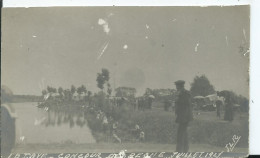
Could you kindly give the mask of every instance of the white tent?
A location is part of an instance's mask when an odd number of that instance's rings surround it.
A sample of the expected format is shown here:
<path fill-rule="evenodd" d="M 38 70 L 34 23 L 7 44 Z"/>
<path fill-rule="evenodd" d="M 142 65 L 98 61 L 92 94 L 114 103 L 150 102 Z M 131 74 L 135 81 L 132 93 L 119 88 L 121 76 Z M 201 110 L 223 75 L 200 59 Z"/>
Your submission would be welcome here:
<path fill-rule="evenodd" d="M 153 98 L 154 100 L 155 96 L 151 95 L 149 95 L 149 98 Z"/>
<path fill-rule="evenodd" d="M 207 96 L 204 98 L 209 98 L 210 101 L 214 101 L 218 100 L 218 98 L 217 94 L 212 94 Z"/>
<path fill-rule="evenodd" d="M 195 96 L 194 99 L 204 99 L 204 97 L 202 96 Z"/>

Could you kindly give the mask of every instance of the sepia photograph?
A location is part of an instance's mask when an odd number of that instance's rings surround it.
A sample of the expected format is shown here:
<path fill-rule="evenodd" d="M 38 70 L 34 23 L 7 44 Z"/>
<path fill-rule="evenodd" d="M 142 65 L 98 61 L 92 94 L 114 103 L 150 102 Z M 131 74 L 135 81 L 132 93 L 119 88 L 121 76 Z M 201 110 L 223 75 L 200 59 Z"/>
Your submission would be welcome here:
<path fill-rule="evenodd" d="M 53 154 L 60 158 L 107 157 L 111 158 L 196 157 L 214 158 L 221 157 L 246 157 L 249 153 L 249 88 L 250 78 L 249 74 L 250 42 L 250 5 L 241 5 L 239 6 L 217 6 L 201 7 L 197 6 L 115 7 L 65 7 L 3 8 L 1 18 L 2 27 L 1 70 L 1 156 L 12 158 L 29 157 L 46 158 Z"/>

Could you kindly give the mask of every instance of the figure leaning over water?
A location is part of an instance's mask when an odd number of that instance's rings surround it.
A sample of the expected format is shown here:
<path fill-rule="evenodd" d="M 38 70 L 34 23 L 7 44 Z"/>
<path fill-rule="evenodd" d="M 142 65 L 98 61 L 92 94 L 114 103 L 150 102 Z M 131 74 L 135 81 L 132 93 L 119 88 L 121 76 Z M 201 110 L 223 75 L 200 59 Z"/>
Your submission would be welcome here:
<path fill-rule="evenodd" d="M 191 99 L 191 95 L 189 91 L 185 90 L 184 86 L 185 82 L 186 81 L 180 80 L 179 80 L 175 82 L 175 83 L 177 91 L 177 97 L 175 103 L 175 113 L 177 117 L 176 118 L 176 123 L 178 123 L 177 140 L 176 151 L 179 152 L 188 152 L 189 148 L 188 138 L 188 134 L 187 130 L 188 124 L 191 120 L 193 120 L 192 108 Z"/>

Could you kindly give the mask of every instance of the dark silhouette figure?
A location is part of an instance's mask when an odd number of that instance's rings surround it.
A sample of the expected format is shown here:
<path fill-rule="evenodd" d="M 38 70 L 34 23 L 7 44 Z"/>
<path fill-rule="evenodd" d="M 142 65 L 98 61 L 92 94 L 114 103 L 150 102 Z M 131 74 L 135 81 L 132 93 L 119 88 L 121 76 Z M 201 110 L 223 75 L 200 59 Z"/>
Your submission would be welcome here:
<path fill-rule="evenodd" d="M 217 117 L 220 118 L 221 118 L 220 110 L 222 103 L 220 100 L 217 100 L 216 103 L 216 107 Z"/>
<path fill-rule="evenodd" d="M 232 98 L 227 98 L 225 101 L 225 109 L 224 120 L 232 122 L 230 121 L 233 121 L 234 116 L 233 109 L 233 103 L 231 99 Z"/>
<path fill-rule="evenodd" d="M 234 104 L 234 96 L 232 92 L 224 90 L 225 91 L 217 92 L 218 97 L 219 96 L 221 96 L 225 98 L 225 107 L 224 120 L 229 121 L 231 121 L 229 122 L 233 121 L 234 115 L 234 108 L 233 110 Z"/>
<path fill-rule="evenodd" d="M 15 142 L 15 135 L 16 131 L 15 126 L 15 118 L 16 117 L 12 116 L 12 112 L 13 113 L 9 105 L 1 105 L 1 156 L 6 157 L 10 154 L 12 149 L 14 148 Z"/>
<path fill-rule="evenodd" d="M 176 119 L 176 123 L 178 123 L 177 140 L 176 151 L 179 152 L 188 152 L 189 148 L 188 138 L 188 134 L 187 130 L 188 124 L 193 118 L 192 111 L 191 96 L 190 92 L 184 89 L 184 87 L 185 81 L 181 80 L 175 82 L 176 87 L 177 91 L 177 98 L 175 102 L 175 106 L 176 106 L 175 110 L 175 114 L 177 115 Z"/>
<path fill-rule="evenodd" d="M 0 149 L 1 153 L 1 157 L 6 158 L 4 157 L 8 157 L 15 145 L 16 131 L 16 119 L 17 115 L 14 108 L 13 108 L 11 104 L 9 104 L 12 100 L 13 94 L 11 90 L 7 87 L 2 85 L 1 88 L 1 96 L 0 100 L 1 104 L 0 113 L 0 120 L 1 124 L 0 129 L 1 132 L 0 137 L 1 147 Z"/>

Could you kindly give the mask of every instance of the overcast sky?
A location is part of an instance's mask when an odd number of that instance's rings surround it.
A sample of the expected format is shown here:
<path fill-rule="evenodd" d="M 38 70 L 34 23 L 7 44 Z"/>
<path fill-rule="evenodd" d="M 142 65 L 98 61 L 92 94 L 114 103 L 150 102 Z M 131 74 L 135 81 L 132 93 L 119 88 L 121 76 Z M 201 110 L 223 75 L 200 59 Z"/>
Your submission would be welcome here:
<path fill-rule="evenodd" d="M 174 88 L 174 81 L 181 79 L 186 81 L 186 88 L 190 89 L 190 84 L 195 76 L 205 74 L 216 90 L 232 90 L 238 94 L 248 96 L 248 84 L 249 54 L 239 53 L 239 46 L 249 42 L 249 33 L 250 11 L 248 6 L 237 6 L 235 7 L 106 7 L 33 8 L 25 9 L 3 8 L 2 30 L 1 79 L 2 85 L 6 85 L 16 94 L 41 94 L 42 89 L 49 85 L 56 87 L 70 88 L 72 84 L 76 86 L 86 85 L 87 89 L 95 92 L 99 91 L 96 85 L 96 75 L 103 68 L 109 69 L 111 77 L 110 81 L 113 88 L 120 86 L 128 86 L 137 88 L 138 93 L 142 94 L 145 88 Z"/>

